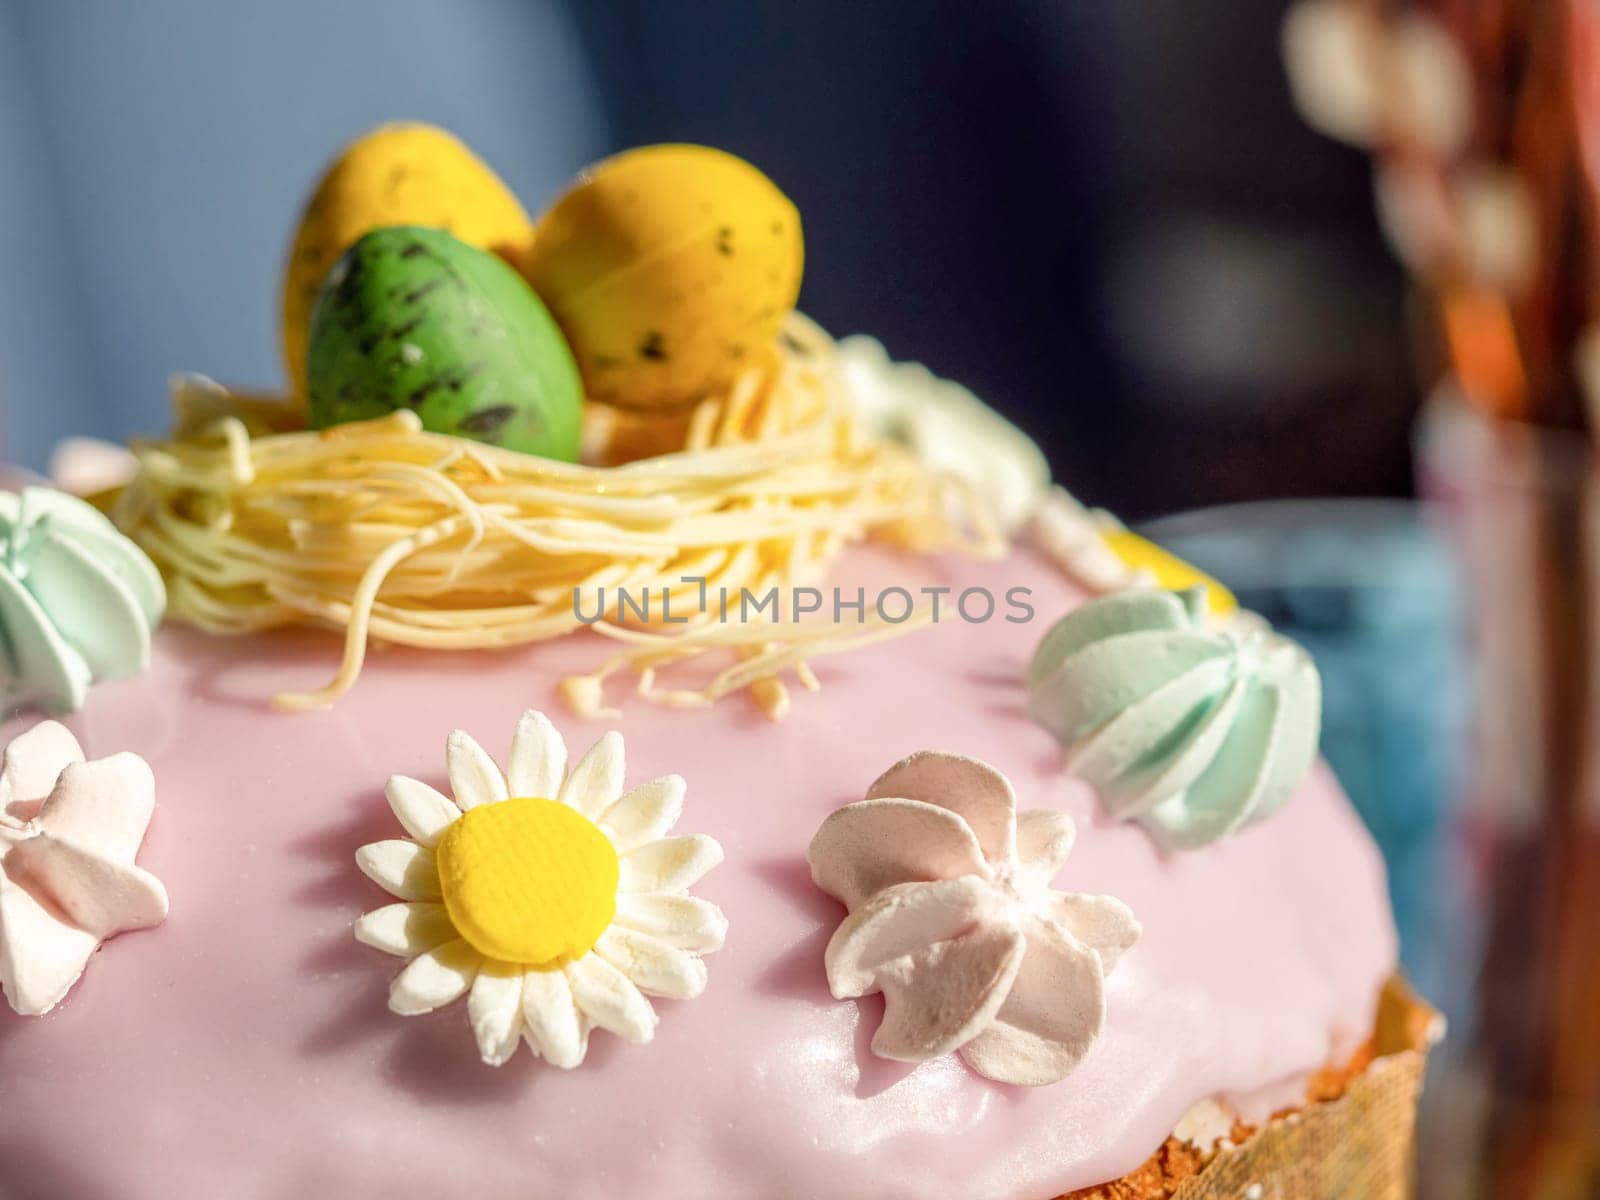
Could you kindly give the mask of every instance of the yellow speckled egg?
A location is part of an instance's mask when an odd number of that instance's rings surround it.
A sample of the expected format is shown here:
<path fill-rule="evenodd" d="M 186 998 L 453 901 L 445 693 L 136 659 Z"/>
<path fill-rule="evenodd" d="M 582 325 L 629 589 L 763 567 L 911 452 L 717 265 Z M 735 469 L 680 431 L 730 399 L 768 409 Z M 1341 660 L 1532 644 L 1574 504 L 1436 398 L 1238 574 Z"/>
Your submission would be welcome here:
<path fill-rule="evenodd" d="M 802 272 L 803 246 L 798 209 L 764 174 L 737 156 L 701 146 L 670 144 L 636 148 L 595 165 L 540 220 L 522 269 L 568 335 L 590 397 L 634 410 L 679 407 L 725 388 L 777 335 L 781 322 L 796 304 Z"/>
<path fill-rule="evenodd" d="M 400 122 L 379 126 L 348 146 L 327 170 L 308 203 L 292 246 L 284 277 L 282 338 L 286 367 L 297 398 L 303 403 L 310 314 L 321 283 L 340 256 L 363 235 L 377 228 L 404 225 L 440 228 L 469 245 L 514 259 L 525 253 L 532 239 L 532 224 L 521 204 L 501 180 L 465 144 L 445 130 L 423 123 Z"/>

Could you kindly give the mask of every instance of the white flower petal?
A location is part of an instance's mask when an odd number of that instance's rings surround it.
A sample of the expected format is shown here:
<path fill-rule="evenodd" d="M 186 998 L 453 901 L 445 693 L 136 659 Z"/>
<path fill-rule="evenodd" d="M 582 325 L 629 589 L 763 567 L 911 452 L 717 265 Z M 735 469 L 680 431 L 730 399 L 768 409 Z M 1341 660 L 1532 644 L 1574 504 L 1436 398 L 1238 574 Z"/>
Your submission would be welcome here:
<path fill-rule="evenodd" d="M 1057 810 L 1030 810 L 1019 814 L 1017 821 L 1017 846 L 1018 874 L 1031 882 L 1047 886 L 1054 878 L 1069 856 L 1075 840 L 1075 824 L 1067 813 Z"/>
<path fill-rule="evenodd" d="M 645 934 L 613 925 L 596 943 L 595 952 L 618 969 L 642 991 L 648 994 L 675 999 L 695 998 L 703 992 L 707 983 L 707 968 L 699 957 Z"/>
<path fill-rule="evenodd" d="M 1019 932 L 1009 926 L 981 924 L 953 940 L 926 946 L 880 972 L 880 986 L 885 998 L 885 1013 L 871 1043 L 874 1054 L 894 1060 L 918 1062 L 952 1052 L 982 1033 L 1002 1007 L 1025 954 L 1026 942 Z"/>
<path fill-rule="evenodd" d="M 661 895 L 619 895 L 615 923 L 650 935 L 678 948 L 698 952 L 708 952 L 718 950 L 725 940 L 728 924 L 727 919 L 716 905 L 696 897 Z"/>
<path fill-rule="evenodd" d="M 486 961 L 473 981 L 468 1000 L 468 1014 L 484 1063 L 498 1067 L 511 1059 L 521 1039 L 522 1027 L 522 985 L 524 970 L 520 965 Z"/>
<path fill-rule="evenodd" d="M 597 1026 L 608 1030 L 633 1044 L 644 1044 L 652 1039 L 657 1023 L 656 1015 L 649 1002 L 635 985 L 617 969 L 592 952 L 568 964 L 565 971 L 575 1001 L 585 1016 Z"/>
<path fill-rule="evenodd" d="M 571 1070 L 581 1064 L 586 1056 L 588 1027 L 580 1012 L 565 973 L 560 969 L 538 970 L 527 971 L 523 980 L 522 1011 L 526 1037 L 534 1050 L 555 1067 Z"/>
<path fill-rule="evenodd" d="M 432 851 L 410 840 L 392 839 L 362 846 L 356 853 L 356 864 L 370 879 L 401 900 L 422 901 L 438 901 L 441 897 L 440 883 Z"/>
<path fill-rule="evenodd" d="M 355 924 L 354 935 L 361 943 L 390 954 L 408 958 L 415 957 L 457 937 L 443 904 L 402 902 L 388 905 L 364 914 Z"/>
<path fill-rule="evenodd" d="M 13 805 L 34 806 L 49 794 L 67 765 L 84 762 L 84 754 L 75 737 L 64 725 L 51 719 L 38 723 L 11 741 L 6 747 L 0 765 L 0 807 L 10 811 Z M 12 815 L 33 816 L 32 811 Z"/>
<path fill-rule="evenodd" d="M 706 834 L 652 840 L 620 856 L 620 891 L 628 893 L 682 893 L 723 860 L 724 854 L 719 843 Z"/>
<path fill-rule="evenodd" d="M 408 834 L 420 844 L 432 848 L 446 827 L 459 817 L 461 810 L 451 801 L 431 786 L 406 776 L 394 775 L 387 782 L 385 793 L 393 812 Z"/>
<path fill-rule="evenodd" d="M 115 860 L 45 831 L 16 844 L 5 858 L 5 871 L 15 880 L 53 903 L 57 911 L 76 927 L 103 940 L 120 932 L 153 926 L 166 919 L 169 898 L 160 880 L 140 866 Z"/>
<path fill-rule="evenodd" d="M 603 813 L 599 821 L 610 833 L 615 844 L 626 851 L 660 838 L 675 825 L 682 812 L 686 790 L 685 780 L 676 775 L 668 775 L 644 783 L 626 793 Z"/>
<path fill-rule="evenodd" d="M 950 1052 L 971 1039 L 987 1025 L 1004 1000 L 1023 956 L 1023 934 L 1008 922 L 988 919 L 995 909 L 993 889 L 974 876 L 959 879 L 897 885 L 883 890 L 842 922 L 825 951 L 825 968 L 833 996 L 844 1000 L 881 990 L 885 998 L 885 1014 L 871 1044 L 880 1057 L 919 1062 Z"/>
<path fill-rule="evenodd" d="M 1104 1016 L 1103 978 L 1100 959 L 1091 949 L 1040 921 L 1029 929 L 1024 957 L 1004 1002 L 987 1027 L 959 1050 L 963 1057 L 978 1073 L 1002 1082 L 1035 1087 L 1059 1081 L 1075 1068 L 1100 1032 Z"/>
<path fill-rule="evenodd" d="M 878 988 L 880 971 L 899 960 L 935 944 L 956 939 L 976 928 L 993 909 L 992 889 L 975 876 L 924 883 L 906 883 L 883 889 L 842 921 L 825 949 L 825 970 L 835 998 L 855 998 Z"/>
<path fill-rule="evenodd" d="M 980 845 L 966 821 L 947 808 L 914 799 L 886 798 L 855 802 L 832 812 L 823 822 L 806 852 L 816 886 L 853 910 L 882 889 L 902 883 L 987 874 L 988 870 Z"/>
<path fill-rule="evenodd" d="M 400 1015 L 417 1015 L 432 1011 L 459 998 L 472 984 L 483 962 L 482 956 L 465 941 L 457 939 L 427 952 L 414 959 L 400 972 L 391 985 L 389 1000 L 390 1010 Z"/>
<path fill-rule="evenodd" d="M 513 796 L 553 799 L 558 795 L 565 772 L 567 753 L 564 741 L 551 722 L 541 712 L 527 711 L 519 720 L 513 740 L 507 774 L 510 792 Z"/>
<path fill-rule="evenodd" d="M 12 1008 L 23 1016 L 46 1013 L 62 999 L 82 973 L 99 943 L 96 937 L 61 921 L 24 889 L 12 883 L 0 871 L 0 926 L 6 935 L 0 938 L 0 984 Z"/>
<path fill-rule="evenodd" d="M 1050 893 L 1047 915 L 1078 941 L 1097 953 L 1101 961 L 1103 973 L 1109 974 L 1124 951 L 1133 945 L 1143 930 L 1128 905 L 1108 894 Z"/>
<path fill-rule="evenodd" d="M 986 858 L 995 865 L 1014 861 L 1015 797 L 1009 780 L 992 766 L 976 759 L 939 751 L 924 751 L 912 754 L 885 772 L 867 791 L 866 799 L 893 798 L 913 800 L 946 808 L 963 819 L 976 838 Z"/>
<path fill-rule="evenodd" d="M 448 736 L 446 749 L 447 771 L 456 802 L 463 811 L 481 804 L 503 801 L 509 797 L 506 780 L 493 760 L 471 736 L 462 730 L 455 730 Z"/>
<path fill-rule="evenodd" d="M 99 853 L 120 863 L 132 864 L 150 823 L 155 805 L 153 772 L 141 757 L 124 751 L 95 761 L 68 764 L 36 815 L 39 828 L 91 852 Z"/>
<path fill-rule="evenodd" d="M 601 737 L 584 755 L 562 785 L 558 799 L 595 821 L 613 805 L 621 794 L 625 763 L 623 741 L 620 735 L 612 730 Z"/>

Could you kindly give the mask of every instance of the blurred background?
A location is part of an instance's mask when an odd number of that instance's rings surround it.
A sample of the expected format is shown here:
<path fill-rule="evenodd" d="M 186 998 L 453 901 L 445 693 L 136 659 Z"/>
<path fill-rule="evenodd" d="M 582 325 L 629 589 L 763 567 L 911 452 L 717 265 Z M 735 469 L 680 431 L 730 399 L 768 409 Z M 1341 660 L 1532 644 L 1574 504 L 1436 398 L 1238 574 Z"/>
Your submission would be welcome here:
<path fill-rule="evenodd" d="M 960 380 L 1026 426 L 1077 495 L 1133 518 L 1257 496 L 1404 495 L 1409 486 L 1407 431 L 1417 392 L 1404 356 L 1401 277 L 1377 234 L 1365 156 L 1312 133 L 1294 113 L 1280 60 L 1278 0 L 1230 0 L 1229 18 L 1181 0 L 1017 0 L 1003 4 L 600 0 L 516 0 L 217 3 L 0 0 L 0 456 L 41 469 L 55 440 L 79 432 L 117 438 L 165 430 L 167 375 L 194 369 L 243 387 L 281 386 L 277 331 L 280 268 L 307 192 L 327 160 L 365 128 L 402 115 L 437 122 L 461 134 L 536 213 L 582 164 L 623 146 L 662 140 L 706 141 L 751 159 L 796 200 L 805 221 L 808 261 L 800 306 L 835 333 L 873 332 L 893 353 Z"/>
<path fill-rule="evenodd" d="M 1323 746 L 1385 851 L 1408 974 L 1452 1019 L 1452 1035 L 1432 1060 L 1421 1177 L 1428 1196 L 1600 1196 L 1600 779 L 1588 747 L 1600 745 L 1595 487 L 1579 397 L 1594 285 L 1594 210 L 1581 162 L 1599 161 L 1600 75 L 1587 51 L 1597 0 L 1308 4 L 1285 68 L 1286 4 L 1276 0 L 747 1 L 743 0 L 288 0 L 250 6 L 199 0 L 0 0 L 0 460 L 43 471 L 58 439 L 79 433 L 119 439 L 166 429 L 168 374 L 193 369 L 247 389 L 282 387 L 277 330 L 281 267 L 307 191 L 331 156 L 367 127 L 403 116 L 459 133 L 537 214 L 583 164 L 634 143 L 708 142 L 753 160 L 800 206 L 808 251 L 801 307 L 836 335 L 869 331 L 893 353 L 963 382 L 1037 438 L 1063 484 L 1195 560 L 1316 653 L 1327 688 Z"/>

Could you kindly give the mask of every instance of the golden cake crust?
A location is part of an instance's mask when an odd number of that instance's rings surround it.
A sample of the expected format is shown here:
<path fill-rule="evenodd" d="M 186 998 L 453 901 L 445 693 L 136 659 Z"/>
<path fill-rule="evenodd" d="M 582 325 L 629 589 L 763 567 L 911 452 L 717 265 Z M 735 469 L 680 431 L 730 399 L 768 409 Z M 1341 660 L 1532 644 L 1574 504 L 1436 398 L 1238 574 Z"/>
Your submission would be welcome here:
<path fill-rule="evenodd" d="M 1309 1079 L 1305 1106 L 1279 1111 L 1260 1129 L 1238 1120 L 1226 1138 L 1208 1150 L 1173 1134 L 1137 1169 L 1117 1179 L 1062 1195 L 1056 1200 L 1213 1200 L 1251 1194 L 1251 1185 L 1272 1182 L 1271 1195 L 1286 1200 L 1321 1200 L 1333 1194 L 1397 1200 L 1409 1194 L 1412 1171 L 1412 1133 L 1426 1050 L 1439 1037 L 1440 1018 L 1398 976 L 1383 990 L 1374 1035 L 1344 1064 L 1328 1066 Z"/>

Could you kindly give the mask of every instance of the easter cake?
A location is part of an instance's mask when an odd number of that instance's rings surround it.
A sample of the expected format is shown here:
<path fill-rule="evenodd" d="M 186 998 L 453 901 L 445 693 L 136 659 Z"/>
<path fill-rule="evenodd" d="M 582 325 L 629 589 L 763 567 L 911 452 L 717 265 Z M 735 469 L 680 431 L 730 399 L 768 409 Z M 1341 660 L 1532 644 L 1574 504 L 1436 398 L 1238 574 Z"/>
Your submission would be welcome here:
<path fill-rule="evenodd" d="M 316 187 L 291 248 L 283 294 L 286 396 L 242 395 L 196 375 L 175 380 L 172 432 L 132 446 L 125 477 L 82 498 L 42 486 L 0 496 L 0 675 L 9 699 L 0 798 L 0 1165 L 1 1197 L 903 1197 L 1400 1196 L 1406 1191 L 1412 1109 L 1433 1021 L 1399 979 L 1380 856 L 1316 751 L 1321 696 L 1314 663 L 1218 585 L 1054 486 L 1038 448 L 969 392 L 854 336 L 838 342 L 795 312 L 804 253 L 799 214 L 774 183 L 740 158 L 697 146 L 646 147 L 593 166 L 536 221 L 472 151 L 440 129 L 394 124 L 354 142 Z"/>

